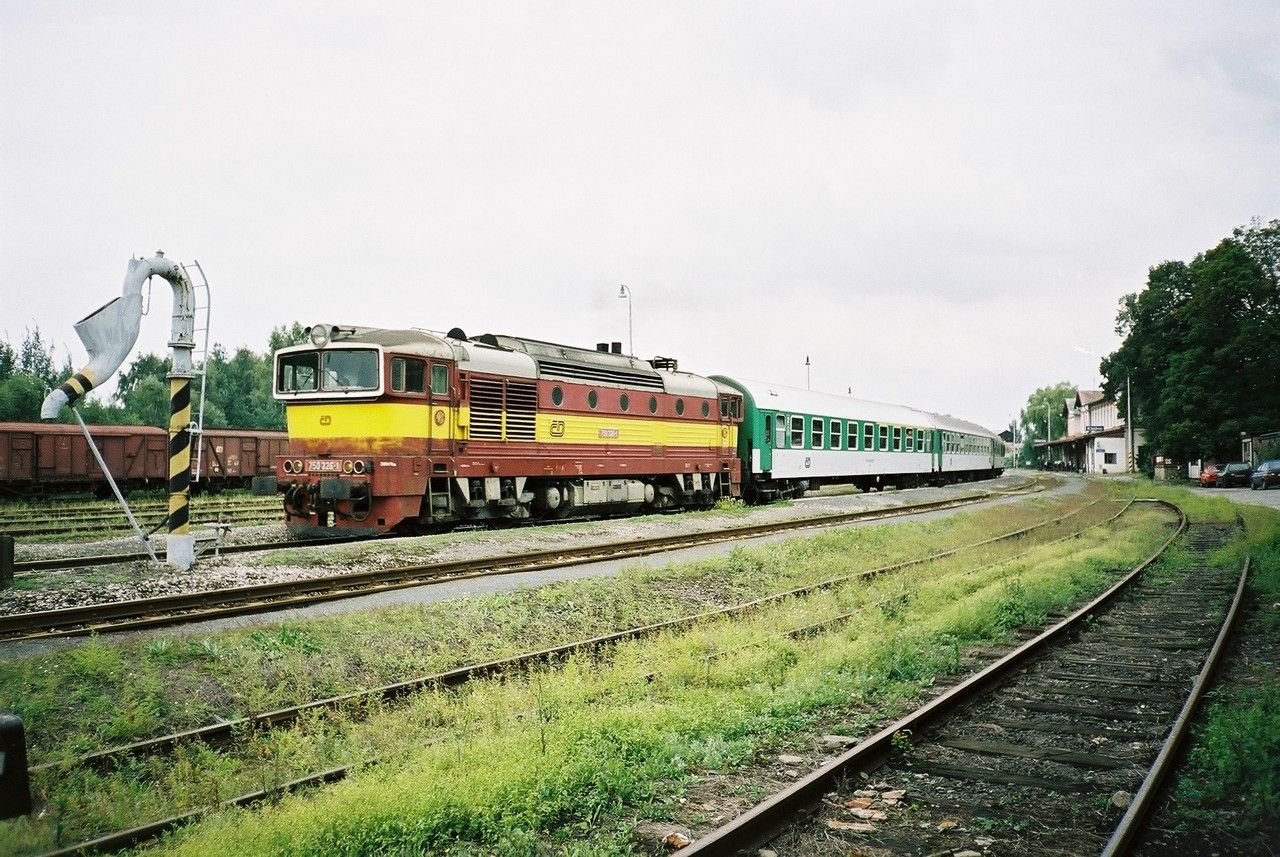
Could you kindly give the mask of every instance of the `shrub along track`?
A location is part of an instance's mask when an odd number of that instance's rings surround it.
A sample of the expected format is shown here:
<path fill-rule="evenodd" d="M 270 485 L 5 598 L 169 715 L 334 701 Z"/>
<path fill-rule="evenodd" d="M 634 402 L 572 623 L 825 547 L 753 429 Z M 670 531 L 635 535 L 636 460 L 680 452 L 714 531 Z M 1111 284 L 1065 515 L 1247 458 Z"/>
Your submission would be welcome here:
<path fill-rule="evenodd" d="M 341 573 L 307 579 L 9 615 L 0 618 L 0 640 L 28 640 L 159 627 L 311 605 L 324 602 L 476 577 L 543 571 L 601 561 L 638 557 L 691 547 L 744 540 L 767 535 L 919 514 L 969 505 L 996 497 L 1022 493 L 1018 491 L 986 492 L 961 498 L 811 517 L 704 532 L 574 548 L 563 548 L 506 556 Z"/>
<path fill-rule="evenodd" d="M 1185 517 L 1168 543 L 1099 598 L 982 671 L 693 845 L 681 854 L 733 853 L 771 842 L 779 853 L 847 853 L 851 848 L 906 853 L 948 854 L 997 843 L 1001 854 L 1043 854 L 1048 844 L 1061 853 L 1123 854 L 1139 834 L 1152 798 L 1171 769 L 1176 750 L 1237 615 L 1248 571 L 1209 567 L 1206 555 L 1229 539 L 1230 527 L 1196 524 L 1187 535 L 1194 566 L 1149 581 L 1143 573 L 1186 527 Z"/>
<path fill-rule="evenodd" d="M 244 743 L 267 731 L 289 727 L 311 714 L 336 709 L 358 713 L 373 705 L 398 702 L 413 693 L 438 688 L 455 688 L 475 679 L 525 670 L 556 662 L 575 654 L 606 650 L 620 642 L 693 627 L 701 623 L 744 615 L 762 608 L 857 581 L 863 581 L 951 557 L 976 548 L 1030 536 L 1060 524 L 1104 502 L 1119 502 L 1119 510 L 1051 539 L 1031 542 L 1023 549 L 991 564 L 1011 563 L 1034 550 L 1076 538 L 1086 532 L 1115 522 L 1134 502 L 1094 500 L 1067 513 L 1018 530 L 923 557 L 825 580 L 819 583 L 755 599 L 748 602 L 485 663 L 465 666 L 449 671 L 364 690 L 112 748 L 73 759 L 36 765 L 30 771 L 36 780 L 80 767 L 103 771 L 126 768 L 131 758 L 152 754 L 165 754 L 191 744 L 226 745 Z M 64 855 L 114 851 L 139 845 L 200 816 L 206 810 L 198 810 L 130 829 L 111 833 L 49 854 Z M 353 769 L 377 760 L 362 760 L 359 764 L 327 769 L 272 788 L 257 791 L 223 802 L 224 807 L 244 807 L 291 791 L 341 780 Z M 797 637 L 819 633 L 841 624 L 857 614 L 852 613 L 832 617 L 824 621 L 779 632 L 778 637 Z M 716 652 L 708 658 L 722 657 L 728 652 Z"/>

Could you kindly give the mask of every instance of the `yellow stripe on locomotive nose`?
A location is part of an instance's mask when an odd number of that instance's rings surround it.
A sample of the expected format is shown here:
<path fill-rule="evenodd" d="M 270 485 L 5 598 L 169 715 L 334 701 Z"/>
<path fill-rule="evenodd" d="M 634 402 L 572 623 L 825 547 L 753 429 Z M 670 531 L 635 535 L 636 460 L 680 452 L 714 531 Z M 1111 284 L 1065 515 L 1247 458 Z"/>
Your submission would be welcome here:
<path fill-rule="evenodd" d="M 338 403 L 328 404 L 289 404 L 286 411 L 289 435 L 293 440 L 325 439 L 359 437 L 432 438 L 438 440 L 455 439 L 459 422 L 457 408 L 400 403 L 373 403 L 357 404 Z"/>

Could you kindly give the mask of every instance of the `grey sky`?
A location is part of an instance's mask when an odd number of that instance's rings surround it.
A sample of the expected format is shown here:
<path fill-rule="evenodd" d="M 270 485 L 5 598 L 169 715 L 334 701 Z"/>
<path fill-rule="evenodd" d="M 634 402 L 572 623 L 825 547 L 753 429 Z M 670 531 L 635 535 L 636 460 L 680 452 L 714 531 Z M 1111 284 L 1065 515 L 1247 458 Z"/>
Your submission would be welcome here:
<path fill-rule="evenodd" d="M 1034 387 L 1065 379 L 1092 386 L 1098 354 L 1114 349 L 1117 299 L 1142 287 L 1149 265 L 1206 250 L 1252 216 L 1280 217 L 1280 4 L 1003 4 L 579 3 L 0 3 L 0 331 L 15 343 L 32 324 L 84 359 L 71 323 L 118 293 L 128 257 L 155 252 L 203 264 L 214 289 L 213 339 L 262 350 L 271 326 L 300 319 L 505 333 L 579 344 L 627 339 L 627 308 L 617 284 L 633 288 L 636 353 L 678 356 L 683 368 L 805 385 L 804 356 L 812 357 L 812 388 L 919 406 L 1002 427 Z M 166 285 L 157 283 L 139 347 L 163 351 L 171 302 Z"/>

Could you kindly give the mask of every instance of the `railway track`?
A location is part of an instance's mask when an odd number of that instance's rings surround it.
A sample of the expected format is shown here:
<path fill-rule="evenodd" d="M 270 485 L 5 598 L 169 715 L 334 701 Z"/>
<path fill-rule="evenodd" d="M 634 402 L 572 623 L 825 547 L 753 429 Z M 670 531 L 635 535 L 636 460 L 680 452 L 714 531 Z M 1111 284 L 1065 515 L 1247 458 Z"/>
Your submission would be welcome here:
<path fill-rule="evenodd" d="M 17 562 L 14 567 L 16 575 L 136 562 L 150 560 L 146 553 L 130 552 L 75 557 L 42 559 Z M 325 536 L 321 538 L 225 545 L 219 545 L 219 554 L 234 554 L 318 546 L 327 546 L 362 541 L 371 541 L 368 537 Z M 957 504 L 982 502 L 996 497 L 1013 496 L 1043 490 L 1045 482 L 1038 478 L 1034 478 L 1025 484 L 1006 490 L 991 490 L 970 497 L 962 498 L 962 502 Z M 931 503 L 922 503 L 891 510 L 898 514 L 909 514 L 931 510 Z M 821 526 L 823 521 L 829 520 L 827 516 L 816 516 L 805 519 L 812 526 Z M 402 537 L 390 535 L 380 538 L 391 539 Z M 846 513 L 856 515 L 865 513 Z"/>
<path fill-rule="evenodd" d="M 129 532 L 131 527 L 120 508 L 104 509 L 100 506 L 95 508 L 77 509 L 51 507 L 46 510 L 34 510 L 30 512 L 0 514 L 0 532 L 16 537 L 39 535 L 65 535 L 70 536 L 106 532 Z M 192 512 L 197 518 L 211 521 L 215 519 L 230 523 L 261 520 L 280 511 L 279 501 L 269 502 L 247 502 L 232 504 L 193 504 Z M 143 527 L 153 532 L 163 526 L 167 518 L 167 504 L 148 503 L 135 505 L 131 509 Z"/>
<path fill-rule="evenodd" d="M 1173 580 L 1149 580 L 1144 572 L 1188 526 L 1183 519 L 1168 543 L 1095 600 L 983 670 L 682 851 L 689 855 L 742 853 L 765 846 L 782 853 L 843 853 L 863 847 L 900 853 L 951 854 L 977 847 L 996 847 L 1001 854 L 1043 854 L 1048 843 L 1056 853 L 1123 854 L 1141 835 L 1143 821 L 1172 762 L 1238 613 L 1248 571 L 1209 567 L 1208 552 L 1225 542 L 1230 528 L 1193 525 L 1186 536 L 1195 567 L 1170 574 Z"/>
<path fill-rule="evenodd" d="M 181 746 L 197 743 L 219 746 L 242 742 L 268 731 L 289 727 L 312 713 L 340 708 L 349 711 L 369 710 L 369 703 L 394 703 L 422 690 L 457 687 L 474 679 L 526 670 L 583 652 L 603 650 L 626 640 L 683 630 L 712 620 L 730 618 L 860 580 L 866 580 L 944 559 L 970 550 L 1035 534 L 1065 522 L 1104 501 L 1096 500 L 1071 511 L 1024 528 L 927 556 L 833 578 L 811 585 L 718 609 L 488 662 L 469 665 L 376 688 L 371 688 L 120 746 L 68 760 L 48 762 L 32 767 L 31 774 L 38 778 L 81 767 L 102 772 L 124 768 L 132 757 L 169 753 Z M 110 852 L 138 846 L 196 818 L 207 810 L 199 810 L 112 833 L 45 855 L 49 857 Z M 243 795 L 224 802 L 223 807 L 244 807 L 293 791 L 339 781 L 358 767 L 378 760 L 362 760 L 359 764 L 336 767 L 316 772 L 269 789 Z M 997 562 L 1012 562 L 1033 550 L 1079 537 L 1082 533 L 1114 523 L 1133 503 L 1129 500 L 1113 513 L 1049 539 L 1033 541 L 1022 550 Z M 851 616 L 836 616 L 818 625 L 784 631 L 781 636 L 803 636 L 847 621 Z"/>

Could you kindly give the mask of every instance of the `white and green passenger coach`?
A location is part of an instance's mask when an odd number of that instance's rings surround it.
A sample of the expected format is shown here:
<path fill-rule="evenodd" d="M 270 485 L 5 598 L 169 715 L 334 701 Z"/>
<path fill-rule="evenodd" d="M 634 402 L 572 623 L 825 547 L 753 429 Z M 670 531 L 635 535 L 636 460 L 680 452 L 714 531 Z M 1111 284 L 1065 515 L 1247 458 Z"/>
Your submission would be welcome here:
<path fill-rule="evenodd" d="M 992 478 L 1002 473 L 1005 445 L 997 435 L 973 423 L 912 408 L 721 376 L 710 377 L 743 393 L 745 416 L 738 435 L 738 452 L 743 464 L 743 496 L 750 502 L 766 502 L 781 497 L 798 497 L 810 488 L 825 484 L 852 484 L 864 490 L 911 487 Z"/>

